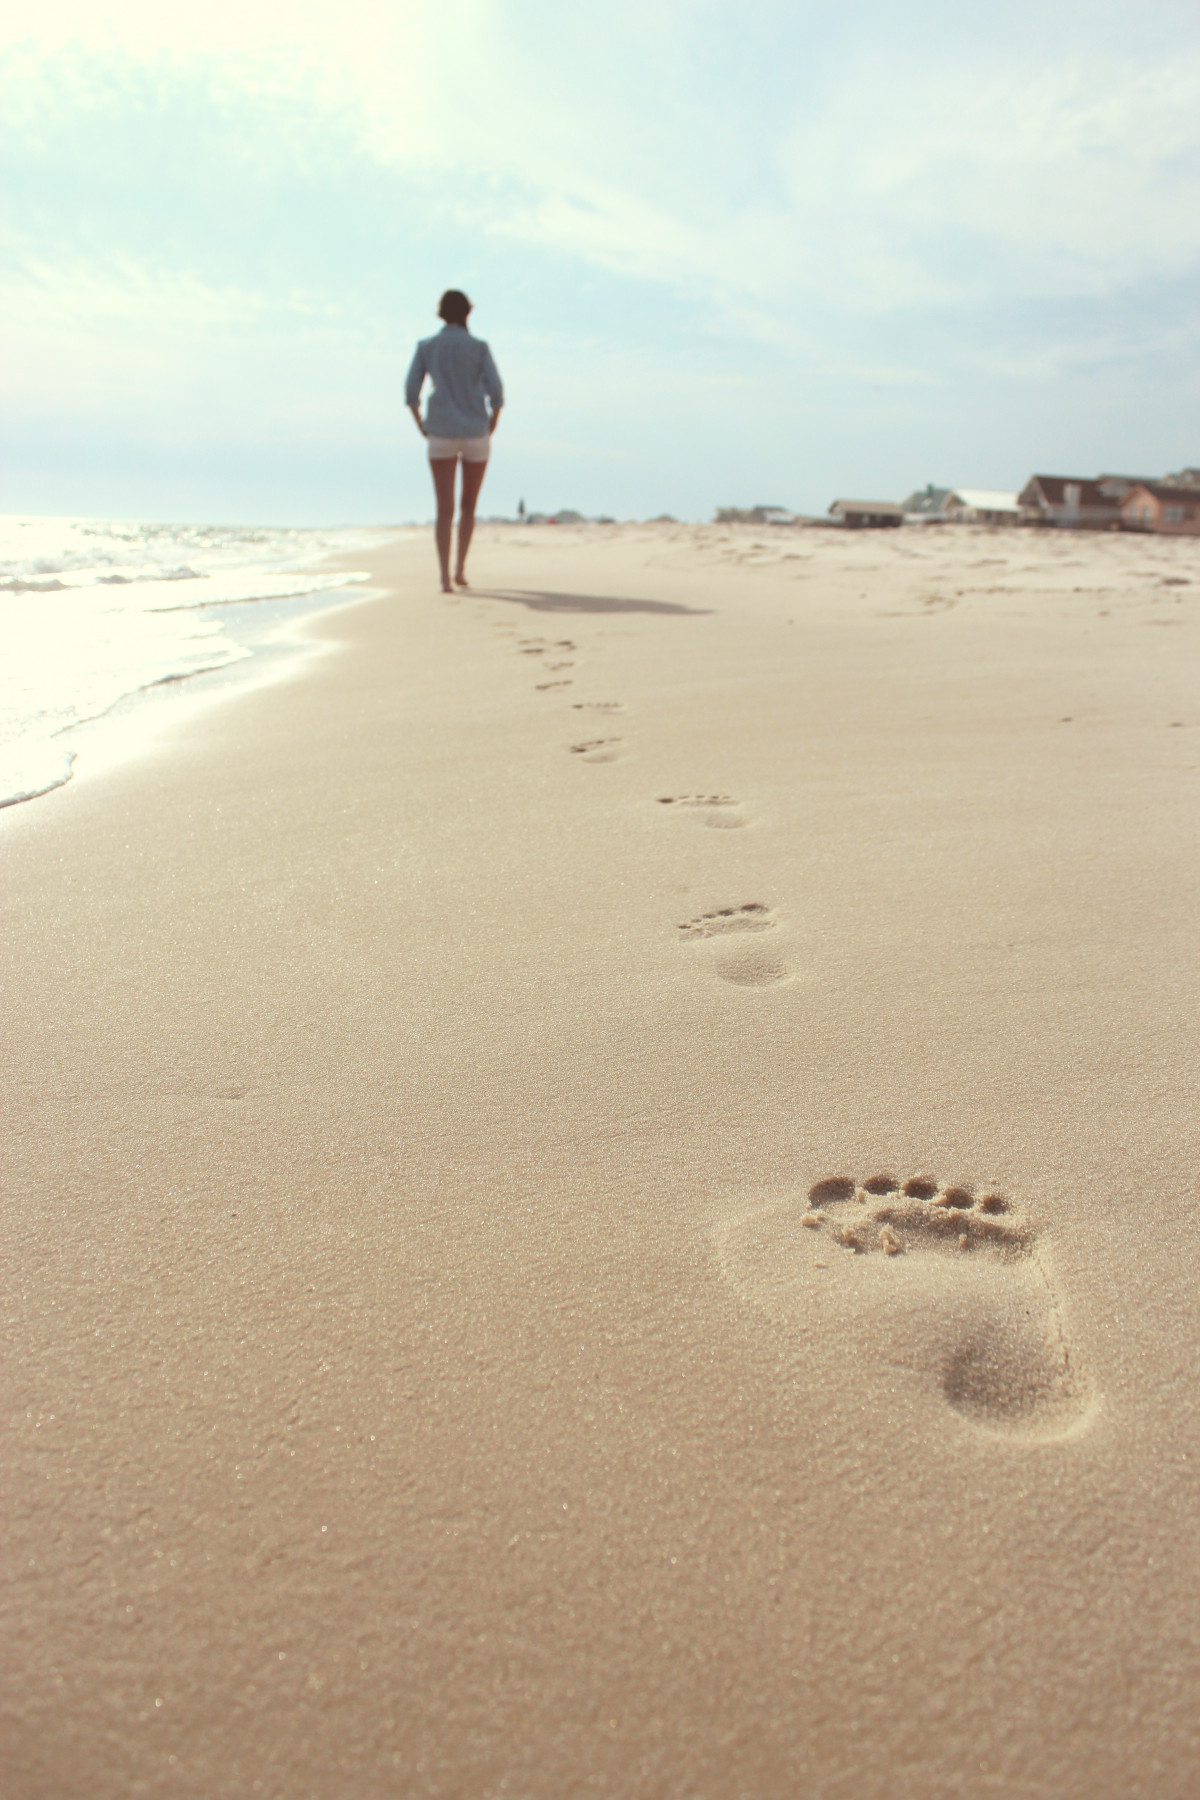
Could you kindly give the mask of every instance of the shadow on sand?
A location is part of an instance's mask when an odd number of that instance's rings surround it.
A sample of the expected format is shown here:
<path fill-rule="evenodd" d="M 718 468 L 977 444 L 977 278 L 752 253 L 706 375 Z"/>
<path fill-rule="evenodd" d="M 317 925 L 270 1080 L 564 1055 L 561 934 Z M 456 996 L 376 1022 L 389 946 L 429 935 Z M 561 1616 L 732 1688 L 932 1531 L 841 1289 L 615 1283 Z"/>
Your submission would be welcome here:
<path fill-rule="evenodd" d="M 644 599 L 539 591 L 478 589 L 472 591 L 476 597 L 497 599 L 521 604 L 532 610 L 551 613 L 632 614 L 707 616 L 712 610 L 693 608 L 680 604 Z"/>

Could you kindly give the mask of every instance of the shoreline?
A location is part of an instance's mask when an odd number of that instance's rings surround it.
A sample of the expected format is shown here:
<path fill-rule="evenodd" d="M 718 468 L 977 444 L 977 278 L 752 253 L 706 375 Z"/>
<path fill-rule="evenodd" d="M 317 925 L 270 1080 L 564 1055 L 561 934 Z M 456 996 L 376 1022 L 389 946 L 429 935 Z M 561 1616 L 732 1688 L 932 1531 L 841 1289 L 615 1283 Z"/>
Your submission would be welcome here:
<path fill-rule="evenodd" d="M 1185 1398 L 1196 1351 L 1194 831 L 1200 546 L 988 532 L 818 535 L 668 525 L 494 532 L 478 527 L 471 590 L 442 600 L 425 535 L 357 557 L 372 586 L 303 625 L 315 644 L 338 645 L 230 707 L 195 706 L 158 749 L 24 807 L 8 842 L 5 1084 L 15 1131 L 5 1218 L 16 1262 L 5 1329 L 10 1528 L 8 1751 L 14 1786 L 32 1794 L 385 1795 L 851 1800 L 1181 1798 L 1191 1777 L 1200 1675 L 1200 1574 L 1186 1549 L 1200 1426 Z"/>
<path fill-rule="evenodd" d="M 274 598 L 202 602 L 184 609 L 203 617 L 213 613 L 226 625 L 241 626 L 233 640 L 244 654 L 181 674 L 171 674 L 131 689 L 101 711 L 54 734 L 46 743 L 58 745 L 70 762 L 62 779 L 36 792 L 0 801 L 0 830 L 5 815 L 43 800 L 63 787 L 150 751 L 190 711 L 286 677 L 319 647 L 303 633 L 305 623 L 373 596 L 374 590 L 359 586 L 315 589 Z M 364 560 L 352 552 L 321 559 L 311 572 L 314 576 Z M 81 753 L 85 759 L 83 768 L 76 767 Z"/>

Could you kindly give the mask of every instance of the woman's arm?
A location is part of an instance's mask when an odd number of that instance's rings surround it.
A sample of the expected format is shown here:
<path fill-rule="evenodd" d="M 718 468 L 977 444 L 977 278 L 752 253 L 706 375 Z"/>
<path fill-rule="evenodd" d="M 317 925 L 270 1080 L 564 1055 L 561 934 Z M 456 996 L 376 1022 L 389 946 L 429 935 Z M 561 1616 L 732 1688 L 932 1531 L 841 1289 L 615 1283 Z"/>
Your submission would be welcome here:
<path fill-rule="evenodd" d="M 413 416 L 419 430 L 423 436 L 428 435 L 420 418 L 419 405 L 421 391 L 427 371 L 423 353 L 423 346 L 419 342 L 407 374 L 405 392 L 406 403 Z"/>
<path fill-rule="evenodd" d="M 486 343 L 482 344 L 481 379 L 484 393 L 490 405 L 491 417 L 489 429 L 489 436 L 495 431 L 500 412 L 504 404 L 504 391 L 502 382 L 489 348 Z"/>

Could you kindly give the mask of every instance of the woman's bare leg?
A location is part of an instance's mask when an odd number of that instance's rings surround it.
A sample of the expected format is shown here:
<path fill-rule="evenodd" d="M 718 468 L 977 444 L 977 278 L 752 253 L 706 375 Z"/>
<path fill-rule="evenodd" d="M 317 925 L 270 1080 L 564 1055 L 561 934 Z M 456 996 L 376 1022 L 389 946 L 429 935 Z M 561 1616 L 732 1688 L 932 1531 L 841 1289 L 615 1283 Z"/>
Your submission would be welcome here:
<path fill-rule="evenodd" d="M 474 528 L 476 503 L 487 466 L 487 461 L 470 462 L 464 459 L 462 465 L 462 480 L 455 579 L 457 585 L 466 586 L 465 564 Z"/>
<path fill-rule="evenodd" d="M 454 505 L 456 458 L 431 458 L 430 463 L 437 501 L 437 514 L 435 535 L 443 592 L 451 592 L 450 558 Z"/>

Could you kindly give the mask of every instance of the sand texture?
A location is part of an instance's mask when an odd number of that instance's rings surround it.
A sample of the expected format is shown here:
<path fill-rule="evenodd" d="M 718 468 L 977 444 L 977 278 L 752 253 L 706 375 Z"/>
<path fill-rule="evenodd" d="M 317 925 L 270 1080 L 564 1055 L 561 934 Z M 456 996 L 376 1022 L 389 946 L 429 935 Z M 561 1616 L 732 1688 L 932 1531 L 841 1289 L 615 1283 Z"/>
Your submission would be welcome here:
<path fill-rule="evenodd" d="M 335 647 L 294 676 L 183 719 L 149 755 L 77 781 L 3 820 L 6 1114 L 4 1792 L 12 1800 L 386 1800 L 1195 1800 L 1200 1790 L 1200 1387 L 1196 932 L 1200 543 L 963 528 L 871 534 L 659 526 L 480 530 L 470 595 L 442 600 L 425 536 L 374 553 L 376 596 L 305 627 Z"/>

